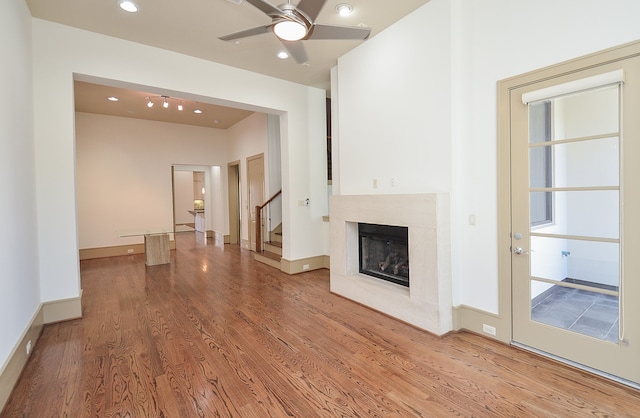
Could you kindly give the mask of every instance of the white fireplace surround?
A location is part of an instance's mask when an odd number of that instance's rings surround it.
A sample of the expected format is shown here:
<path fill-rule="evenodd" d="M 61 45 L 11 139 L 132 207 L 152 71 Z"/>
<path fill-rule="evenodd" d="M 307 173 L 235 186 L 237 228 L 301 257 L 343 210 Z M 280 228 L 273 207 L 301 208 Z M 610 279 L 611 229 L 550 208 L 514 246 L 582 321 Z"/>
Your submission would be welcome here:
<path fill-rule="evenodd" d="M 330 232 L 331 236 L 330 267 L 330 288 L 332 292 L 438 335 L 442 335 L 452 330 L 452 301 L 449 194 L 433 194 L 395 195 L 346 195 L 332 196 L 330 203 Z M 409 288 L 359 273 L 358 223 L 365 223 L 408 227 L 410 284 Z"/>

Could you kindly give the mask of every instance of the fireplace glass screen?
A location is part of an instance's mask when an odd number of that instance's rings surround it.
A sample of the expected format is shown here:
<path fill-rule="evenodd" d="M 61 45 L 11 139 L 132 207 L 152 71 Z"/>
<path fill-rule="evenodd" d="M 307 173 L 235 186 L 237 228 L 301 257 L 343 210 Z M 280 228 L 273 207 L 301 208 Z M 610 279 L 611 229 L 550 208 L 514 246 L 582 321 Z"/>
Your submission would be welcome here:
<path fill-rule="evenodd" d="M 359 269 L 360 273 L 409 287 L 408 227 L 381 225 L 358 223 L 359 237 Z"/>

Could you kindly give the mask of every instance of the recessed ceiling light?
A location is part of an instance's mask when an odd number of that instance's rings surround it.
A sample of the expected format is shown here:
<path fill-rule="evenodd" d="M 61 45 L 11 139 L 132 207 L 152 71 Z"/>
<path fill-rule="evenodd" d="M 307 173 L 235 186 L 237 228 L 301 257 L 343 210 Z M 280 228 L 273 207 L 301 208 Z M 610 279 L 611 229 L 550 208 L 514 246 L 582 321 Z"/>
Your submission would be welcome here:
<path fill-rule="evenodd" d="M 202 114 L 203 112 L 203 111 L 199 109 L 195 109 L 193 112 L 197 114 Z"/>
<path fill-rule="evenodd" d="M 119 99 L 117 97 L 113 96 L 109 97 L 108 96 L 108 100 L 112 102 L 117 102 Z"/>
<path fill-rule="evenodd" d="M 345 3 L 341 3 L 336 6 L 336 10 L 340 16 L 346 16 L 350 15 L 353 11 L 353 7 L 349 4 Z"/>
<path fill-rule="evenodd" d="M 137 6 L 133 1 L 127 0 L 118 0 L 119 7 L 124 10 L 128 12 L 134 13 L 138 11 L 138 7 Z"/>
<path fill-rule="evenodd" d="M 279 53 L 278 51 L 277 57 L 281 59 L 285 59 L 289 58 L 289 54 L 285 51 L 280 51 Z"/>

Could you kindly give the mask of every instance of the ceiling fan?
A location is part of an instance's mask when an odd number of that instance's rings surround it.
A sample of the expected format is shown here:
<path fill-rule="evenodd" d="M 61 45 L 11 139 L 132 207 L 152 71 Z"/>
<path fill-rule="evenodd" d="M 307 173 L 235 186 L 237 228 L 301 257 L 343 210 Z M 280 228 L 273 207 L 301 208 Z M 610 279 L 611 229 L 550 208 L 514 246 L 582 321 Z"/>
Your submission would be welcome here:
<path fill-rule="evenodd" d="M 263 12 L 271 18 L 271 23 L 220 37 L 224 41 L 237 40 L 246 37 L 262 34 L 271 31 L 278 37 L 297 63 L 302 64 L 308 61 L 302 40 L 366 40 L 372 29 L 360 27 L 327 25 L 316 24 L 315 20 L 327 0 L 301 0 L 297 6 L 293 5 L 290 0 L 279 6 L 275 6 L 264 0 L 245 0 L 249 3 Z"/>

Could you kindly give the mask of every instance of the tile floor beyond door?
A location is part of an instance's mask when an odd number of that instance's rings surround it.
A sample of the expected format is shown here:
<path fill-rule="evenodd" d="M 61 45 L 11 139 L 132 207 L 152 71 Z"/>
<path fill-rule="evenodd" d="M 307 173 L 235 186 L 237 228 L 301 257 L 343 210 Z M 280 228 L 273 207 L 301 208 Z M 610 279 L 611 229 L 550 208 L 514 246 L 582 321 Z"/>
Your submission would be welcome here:
<path fill-rule="evenodd" d="M 541 295 L 533 299 L 531 316 L 532 320 L 605 340 L 614 342 L 618 342 L 618 326 L 619 308 L 618 297 L 589 291 L 565 287 L 556 285 Z"/>

